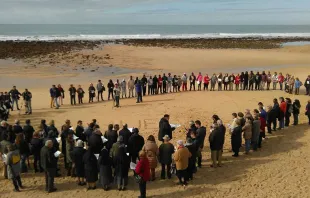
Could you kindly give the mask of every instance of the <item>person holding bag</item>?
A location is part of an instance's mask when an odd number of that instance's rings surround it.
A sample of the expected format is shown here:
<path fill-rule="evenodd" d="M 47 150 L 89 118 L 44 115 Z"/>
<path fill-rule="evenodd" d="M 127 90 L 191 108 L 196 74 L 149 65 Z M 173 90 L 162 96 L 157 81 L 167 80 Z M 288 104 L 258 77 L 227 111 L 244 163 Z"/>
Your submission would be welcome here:
<path fill-rule="evenodd" d="M 150 166 L 148 158 L 146 156 L 146 152 L 142 151 L 139 152 L 139 157 L 140 159 L 135 169 L 135 172 L 137 183 L 139 183 L 140 194 L 139 198 L 145 198 L 146 196 L 146 182 L 150 180 Z"/>

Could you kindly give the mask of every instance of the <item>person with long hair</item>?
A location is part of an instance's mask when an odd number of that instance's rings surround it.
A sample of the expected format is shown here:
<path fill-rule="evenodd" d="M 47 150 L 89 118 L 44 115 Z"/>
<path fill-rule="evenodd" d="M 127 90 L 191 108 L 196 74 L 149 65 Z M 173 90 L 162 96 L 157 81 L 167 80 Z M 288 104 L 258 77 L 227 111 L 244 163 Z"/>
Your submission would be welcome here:
<path fill-rule="evenodd" d="M 140 159 L 135 169 L 135 174 L 139 175 L 142 179 L 140 183 L 139 184 L 140 194 L 139 198 L 146 198 L 146 184 L 150 179 L 150 166 L 149 161 L 147 157 L 145 152 L 144 151 L 140 151 L 139 153 L 139 157 Z"/>
<path fill-rule="evenodd" d="M 145 152 L 150 164 L 151 176 L 151 180 L 154 181 L 155 179 L 155 168 L 157 167 L 158 161 L 157 157 L 159 153 L 159 149 L 156 143 L 155 139 L 153 135 L 150 135 L 147 139 L 146 143 L 145 144 L 142 149 Z"/>
<path fill-rule="evenodd" d="M 58 102 L 59 100 L 58 104 L 63 105 L 63 99 L 65 98 L 64 91 L 64 90 L 60 84 L 58 84 L 57 89 L 59 90 L 60 94 L 59 98 L 58 96 Z"/>

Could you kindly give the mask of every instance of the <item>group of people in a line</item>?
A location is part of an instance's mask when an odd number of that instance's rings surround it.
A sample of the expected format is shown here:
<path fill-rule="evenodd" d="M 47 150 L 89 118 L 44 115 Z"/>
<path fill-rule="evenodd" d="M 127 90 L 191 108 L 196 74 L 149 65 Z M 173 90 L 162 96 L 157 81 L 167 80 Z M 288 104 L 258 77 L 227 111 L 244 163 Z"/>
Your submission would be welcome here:
<path fill-rule="evenodd" d="M 214 91 L 217 89 L 219 91 L 260 90 L 277 90 L 279 85 L 279 89 L 291 94 L 299 95 L 300 86 L 304 85 L 306 89 L 306 95 L 310 95 L 310 74 L 303 84 L 298 78 L 286 73 L 286 77 L 281 73 L 276 72 L 273 74 L 263 71 L 262 73 L 258 72 L 256 74 L 252 71 L 248 72 L 247 71 L 240 74 L 224 74 L 222 73 L 210 75 L 207 74 L 203 76 L 201 72 L 196 76 L 193 72 L 189 77 L 185 72 L 182 76 L 172 75 L 171 73 L 146 77 L 144 74 L 140 80 L 137 76 L 135 80 L 131 75 L 127 82 L 124 78 L 121 82 L 118 78 L 114 83 L 111 79 L 107 84 L 108 96 L 108 100 L 114 99 L 116 108 L 120 106 L 119 102 L 120 98 L 127 98 L 127 92 L 128 94 L 128 98 L 135 97 L 137 98 L 137 103 L 142 102 L 142 96 L 161 94 L 184 91 L 197 91 L 207 90 Z M 97 93 L 97 101 L 104 101 L 103 93 L 106 89 L 105 85 L 99 80 L 95 87 L 91 82 L 88 89 L 89 103 L 94 102 Z M 64 94 L 64 90 L 59 84 L 56 88 L 54 84 L 50 90 L 51 102 L 51 108 L 55 107 L 59 108 L 60 104 L 63 104 Z M 78 99 L 78 103 L 82 105 L 85 92 L 79 84 L 77 89 L 74 85 L 70 85 L 69 92 L 71 105 L 76 105 L 76 96 Z"/>
<path fill-rule="evenodd" d="M 63 162 L 68 176 L 76 177 L 78 185 L 82 186 L 87 185 L 87 190 L 94 190 L 98 181 L 104 190 L 109 190 L 114 183 L 120 191 L 125 190 L 128 183 L 129 170 L 132 169 L 140 190 L 140 197 L 146 197 L 146 182 L 156 180 L 155 170 L 160 163 L 161 167 L 160 179 L 170 179 L 175 173 L 179 180 L 179 185 L 185 186 L 194 179 L 194 175 L 202 165 L 202 152 L 205 147 L 205 139 L 207 135 L 207 129 L 199 120 L 191 121 L 186 134 L 186 141 L 178 140 L 174 146 L 171 142 L 175 128 L 169 123 L 170 115 L 165 115 L 159 122 L 158 140 L 161 144 L 157 143 L 153 135 L 147 136 L 146 142 L 137 128 L 129 129 L 126 123 L 121 130 L 119 125 L 109 125 L 107 130 L 103 133 L 95 118 L 86 128 L 81 120 L 77 122 L 77 126 L 73 129 L 70 120 L 66 120 L 64 125 L 58 131 L 53 120 L 47 125 L 45 120 L 42 120 L 40 125 L 35 131 L 31 124 L 30 120 L 27 120 L 23 127 L 17 119 L 13 125 L 9 125 L 6 121 L 1 121 L 0 132 L 0 150 L 2 159 L 4 163 L 4 174 L 7 178 L 12 179 L 15 191 L 20 191 L 23 187 L 20 173 L 26 173 L 30 167 L 29 156 L 33 155 L 33 167 L 35 172 L 44 172 L 46 180 L 46 191 L 50 193 L 57 190 L 54 185 L 54 178 L 60 175 L 59 160 L 63 157 Z M 211 152 L 212 168 L 222 167 L 222 159 L 223 147 L 227 130 L 231 136 L 231 150 L 234 157 L 238 157 L 244 138 L 244 146 L 245 154 L 249 154 L 250 150 L 257 151 L 262 145 L 262 140 L 266 137 L 265 130 L 269 133 L 289 127 L 293 116 L 293 125 L 297 125 L 299 115 L 301 111 L 300 101 L 281 98 L 272 100 L 274 104 L 266 107 L 260 102 L 257 109 L 232 114 L 232 122 L 226 126 L 217 114 L 212 116 L 213 121 L 211 126 L 208 140 Z M 310 101 L 308 101 L 305 113 L 308 117 L 310 126 Z"/>
<path fill-rule="evenodd" d="M 20 93 L 17 89 L 16 86 L 12 86 L 14 87 L 8 92 L 0 92 L 0 120 L 7 120 L 9 115 L 10 110 L 12 111 L 14 110 L 14 106 L 16 107 L 15 109 L 18 110 L 20 110 L 19 105 L 19 101 L 22 96 L 25 108 L 25 114 L 32 114 L 32 103 L 31 105 L 32 96 L 31 92 L 26 88 L 24 92 Z"/>

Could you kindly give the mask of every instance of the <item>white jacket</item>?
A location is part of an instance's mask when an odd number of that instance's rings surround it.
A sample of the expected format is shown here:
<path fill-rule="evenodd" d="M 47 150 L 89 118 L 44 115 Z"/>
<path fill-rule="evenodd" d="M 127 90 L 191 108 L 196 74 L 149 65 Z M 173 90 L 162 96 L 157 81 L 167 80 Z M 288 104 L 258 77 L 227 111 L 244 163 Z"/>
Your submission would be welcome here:
<path fill-rule="evenodd" d="M 134 80 L 132 79 L 133 80 L 129 80 L 128 83 L 128 88 L 130 89 L 134 89 Z"/>
<path fill-rule="evenodd" d="M 278 82 L 278 76 L 274 74 L 273 76 L 272 74 L 272 82 Z"/>

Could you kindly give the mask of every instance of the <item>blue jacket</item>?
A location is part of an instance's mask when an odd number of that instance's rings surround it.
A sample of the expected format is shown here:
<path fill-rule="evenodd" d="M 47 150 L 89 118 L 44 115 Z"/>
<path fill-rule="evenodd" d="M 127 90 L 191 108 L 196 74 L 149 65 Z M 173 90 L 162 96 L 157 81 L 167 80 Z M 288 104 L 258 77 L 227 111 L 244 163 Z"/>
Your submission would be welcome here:
<path fill-rule="evenodd" d="M 135 86 L 136 92 L 142 92 L 142 87 L 140 83 L 137 83 Z"/>
<path fill-rule="evenodd" d="M 50 96 L 52 97 L 56 97 L 56 89 L 52 88 L 50 88 Z"/>

